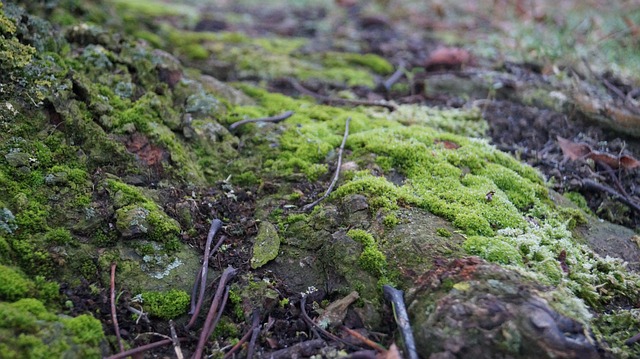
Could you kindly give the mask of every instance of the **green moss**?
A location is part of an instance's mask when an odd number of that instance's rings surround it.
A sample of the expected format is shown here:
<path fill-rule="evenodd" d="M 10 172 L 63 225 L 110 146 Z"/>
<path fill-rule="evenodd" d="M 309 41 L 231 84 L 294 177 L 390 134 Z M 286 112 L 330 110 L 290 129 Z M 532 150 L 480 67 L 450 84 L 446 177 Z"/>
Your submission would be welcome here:
<path fill-rule="evenodd" d="M 512 264 L 521 265 L 523 264 L 522 257 L 518 249 L 499 237 L 470 236 L 464 243 L 462 247 L 471 254 L 480 256 L 489 261 L 502 264 Z"/>
<path fill-rule="evenodd" d="M 383 224 L 388 228 L 392 228 L 399 224 L 401 222 L 399 218 L 394 214 L 387 214 L 383 219 Z"/>
<path fill-rule="evenodd" d="M 438 236 L 448 238 L 452 236 L 452 234 L 448 229 L 444 228 L 437 228 L 436 232 Z"/>
<path fill-rule="evenodd" d="M 582 210 L 586 213 L 592 213 L 585 198 L 578 192 L 566 192 L 568 193 L 564 193 L 564 196 L 570 200 Z"/>
<path fill-rule="evenodd" d="M 0 336 L 3 340 L 0 344 L 0 352 L 3 358 L 26 358 L 72 357 L 101 358 L 99 346 L 104 337 L 102 326 L 99 321 L 88 315 L 82 315 L 76 318 L 60 319 L 46 309 L 42 302 L 31 298 L 25 298 L 13 303 L 0 302 Z"/>
<path fill-rule="evenodd" d="M 621 358 L 635 358 L 640 357 L 640 347 L 637 345 L 626 345 L 625 341 L 638 334 L 638 323 L 640 320 L 640 311 L 636 309 L 624 309 L 602 314 L 593 319 L 592 324 L 597 337 L 607 342 L 609 348 L 616 357 Z"/>
<path fill-rule="evenodd" d="M 358 260 L 358 264 L 366 271 L 378 278 L 383 277 L 387 272 L 387 267 L 386 256 L 379 250 L 376 242 L 372 235 L 363 230 L 357 229 L 353 229 L 346 233 L 353 240 L 362 244 L 363 248 Z"/>
<path fill-rule="evenodd" d="M 17 271 L 6 266 L 0 264 L 0 300 L 13 301 L 23 298 L 33 291 L 34 287 L 33 283 L 27 279 Z"/>
<path fill-rule="evenodd" d="M 56 228 L 49 231 L 45 234 L 45 239 L 48 243 L 65 246 L 63 245 L 71 244 L 75 242 L 69 230 L 65 228 Z"/>
<path fill-rule="evenodd" d="M 144 308 L 150 315 L 164 319 L 170 319 L 175 318 L 185 313 L 190 300 L 189 294 L 184 291 L 172 289 L 166 292 L 145 292 L 141 293 Z"/>

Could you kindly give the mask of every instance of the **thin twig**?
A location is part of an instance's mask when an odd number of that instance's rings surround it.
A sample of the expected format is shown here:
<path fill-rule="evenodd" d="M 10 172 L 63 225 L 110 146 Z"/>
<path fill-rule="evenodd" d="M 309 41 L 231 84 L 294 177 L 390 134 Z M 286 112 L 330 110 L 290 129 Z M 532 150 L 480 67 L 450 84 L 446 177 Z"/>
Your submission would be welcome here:
<path fill-rule="evenodd" d="M 337 165 L 333 180 L 324 195 L 319 198 L 315 201 L 302 207 L 302 211 L 308 211 L 312 209 L 319 203 L 326 198 L 327 198 L 332 191 L 338 180 L 342 163 L 342 157 L 344 149 L 349 132 L 349 126 L 351 118 L 349 117 L 346 121 L 345 129 L 343 139 L 338 151 L 338 158 Z"/>
<path fill-rule="evenodd" d="M 123 359 L 155 348 L 170 344 L 173 342 L 172 339 L 164 339 L 159 341 L 141 346 L 116 354 L 105 358 L 106 359 Z M 177 338 L 181 341 L 186 341 L 186 338 Z"/>
<path fill-rule="evenodd" d="M 387 285 L 383 285 L 383 294 L 385 298 L 392 303 L 395 321 L 399 328 L 403 338 L 406 354 L 409 359 L 418 359 L 416 345 L 411 328 L 403 297 L 403 292 L 394 288 L 394 287 Z"/>
<path fill-rule="evenodd" d="M 640 212 L 640 205 L 636 203 L 630 199 L 624 196 L 611 187 L 601 184 L 589 179 L 582 179 L 582 186 L 588 189 L 592 189 L 608 193 L 610 195 L 619 201 L 624 203 L 630 207 L 635 211 Z"/>
<path fill-rule="evenodd" d="M 303 319 L 307 324 L 310 328 L 318 330 L 319 333 L 332 340 L 346 345 L 355 348 L 360 349 L 360 347 L 354 345 L 347 342 L 324 329 L 314 322 L 309 316 L 306 311 L 306 301 L 307 297 L 306 295 L 301 298 L 301 312 Z"/>
<path fill-rule="evenodd" d="M 184 358 L 176 332 L 175 327 L 173 320 L 169 320 L 171 337 L 176 355 L 178 359 L 182 359 Z"/>
<path fill-rule="evenodd" d="M 115 302 L 116 301 L 115 296 L 115 275 L 117 263 L 113 262 L 111 265 L 110 290 L 111 312 L 112 319 L 120 351 L 120 352 L 124 352 L 124 347 L 120 333 L 117 317 L 116 307 Z"/>
<path fill-rule="evenodd" d="M 201 308 L 204 299 L 205 287 L 208 269 L 208 264 L 210 256 L 210 249 L 213 238 L 222 226 L 222 222 L 218 219 L 214 219 L 211 224 L 206 243 L 203 263 L 200 272 L 200 278 L 195 279 L 199 282 L 200 289 L 197 302 L 193 313 L 191 318 L 186 327 L 188 329 L 194 324 L 197 318 Z"/>
<path fill-rule="evenodd" d="M 357 100 L 353 100 L 330 97 L 319 94 L 312 91 L 308 89 L 303 86 L 296 80 L 292 78 L 288 78 L 287 80 L 295 89 L 301 93 L 315 98 L 321 101 L 329 103 L 336 103 L 357 106 L 373 106 L 384 107 L 392 111 L 396 110 L 397 106 L 393 104 L 376 101 Z"/>
<path fill-rule="evenodd" d="M 202 330 L 199 339 L 193 358 L 198 359 L 202 358 L 204 347 L 207 341 L 210 330 L 213 324 L 213 321 L 217 313 L 217 309 L 219 305 L 227 283 L 237 271 L 234 267 L 228 266 L 222 274 L 217 290 L 213 299 Z"/>
<path fill-rule="evenodd" d="M 383 353 L 387 351 L 387 349 L 386 349 L 379 344 L 373 341 L 354 330 L 348 328 L 344 326 L 342 326 L 342 330 L 346 331 L 349 334 L 362 342 L 366 345 L 370 347 L 378 352 Z"/>
<path fill-rule="evenodd" d="M 230 287 L 228 284 L 225 288 L 225 290 L 224 295 L 220 305 L 220 309 L 219 309 L 215 319 L 212 324 L 208 334 L 207 337 L 211 337 L 211 336 L 217 325 L 220 320 L 226 306 L 227 301 L 229 296 Z"/>
<path fill-rule="evenodd" d="M 139 310 L 128 305 L 127 305 L 126 309 L 133 313 L 137 315 L 138 317 L 136 321 L 136 324 L 138 324 L 138 322 L 141 318 L 145 323 L 150 323 L 147 313 L 145 313 L 141 310 Z"/>
<path fill-rule="evenodd" d="M 258 327 L 259 321 L 259 315 L 255 315 L 252 321 L 252 325 L 242 338 L 241 338 L 239 342 L 234 345 L 224 356 L 223 359 L 227 359 L 231 358 L 236 351 L 248 340 L 253 333 L 253 329 Z"/>
<path fill-rule="evenodd" d="M 267 355 L 269 359 L 285 359 L 290 358 L 303 357 L 302 353 L 315 353 L 327 343 L 322 339 L 313 339 L 306 341 L 302 342 L 289 347 L 272 352 Z"/>
<path fill-rule="evenodd" d="M 251 119 L 247 119 L 235 122 L 229 126 L 229 130 L 233 130 L 240 126 L 248 123 L 261 122 L 273 122 L 275 123 L 280 122 L 292 116 L 296 112 L 292 111 L 288 111 L 276 116 L 261 118 Z"/>
<path fill-rule="evenodd" d="M 252 314 L 253 318 L 252 319 L 252 333 L 251 338 L 249 342 L 247 354 L 247 359 L 252 359 L 255 350 L 255 346 L 260 329 L 258 325 L 259 325 L 260 319 L 260 314 L 258 309 L 254 309 L 253 313 Z"/>
<path fill-rule="evenodd" d="M 396 71 L 386 80 L 381 84 L 383 88 L 387 94 L 390 92 L 391 88 L 401 77 L 405 75 L 405 66 L 404 61 L 400 61 L 400 62 Z"/>

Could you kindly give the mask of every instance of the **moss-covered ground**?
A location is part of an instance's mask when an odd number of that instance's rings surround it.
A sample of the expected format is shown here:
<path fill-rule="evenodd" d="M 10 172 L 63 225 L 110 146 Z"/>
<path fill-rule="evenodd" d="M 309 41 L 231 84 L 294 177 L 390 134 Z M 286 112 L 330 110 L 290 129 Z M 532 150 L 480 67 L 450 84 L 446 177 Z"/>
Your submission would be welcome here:
<path fill-rule="evenodd" d="M 420 104 L 401 104 L 393 111 L 379 107 L 341 107 L 321 104 L 311 97 L 295 95 L 280 82 L 288 77 L 334 90 L 336 96 L 354 99 L 363 88 L 370 91 L 395 70 L 390 60 L 343 45 L 326 46 L 319 52 L 308 36 L 254 37 L 232 29 L 243 26 L 241 19 L 230 19 L 224 31 L 194 31 L 200 14 L 190 5 L 159 6 L 152 0 L 120 1 L 81 4 L 68 0 L 53 8 L 25 2 L 0 6 L 0 167 L 0 329 L 0 357 L 100 357 L 116 348 L 106 306 L 94 303 L 109 290 L 109 265 L 117 261 L 122 301 L 142 307 L 152 318 L 184 320 L 189 298 L 187 293 L 200 264 L 200 254 L 191 247 L 202 247 L 211 215 L 223 220 L 230 243 L 222 247 L 221 263 L 238 265 L 265 277 L 261 279 L 245 273 L 230 293 L 233 306 L 214 335 L 229 341 L 237 340 L 237 323 L 250 317 L 252 307 L 282 314 L 291 299 L 278 290 L 268 273 L 295 256 L 308 254 L 309 264 L 300 259 L 295 265 L 337 274 L 335 293 L 356 289 L 366 294 L 359 307 L 381 310 L 381 285 L 392 284 L 408 290 L 416 271 L 428 271 L 437 256 L 460 257 L 474 255 L 503 266 L 541 284 L 556 288 L 559 297 L 548 300 L 556 310 L 592 327 L 607 352 L 631 358 L 638 350 L 625 347 L 620 331 L 633 336 L 638 315 L 620 308 L 638 303 L 639 275 L 626 269 L 621 259 L 599 256 L 573 230 L 587 222 L 587 204 L 579 194 L 568 195 L 580 208 L 562 208 L 551 200 L 548 184 L 537 170 L 491 145 L 486 137 L 488 126 L 479 107 L 438 108 Z M 331 177 L 347 119 L 351 119 L 340 178 L 334 192 L 310 213 L 301 213 L 300 208 L 322 194 Z M 242 119 L 276 116 L 288 110 L 295 113 L 282 122 L 247 124 L 231 132 L 227 126 Z M 438 217 L 427 236 L 411 230 L 411 225 L 431 216 Z M 434 249 L 429 255 L 408 249 L 405 233 L 414 233 L 416 247 Z M 90 300 L 78 301 L 72 287 L 93 288 Z M 143 331 L 136 319 L 128 321 L 130 328 Z M 208 76 L 235 83 L 220 85 Z M 291 286 L 323 284 L 297 282 Z"/>

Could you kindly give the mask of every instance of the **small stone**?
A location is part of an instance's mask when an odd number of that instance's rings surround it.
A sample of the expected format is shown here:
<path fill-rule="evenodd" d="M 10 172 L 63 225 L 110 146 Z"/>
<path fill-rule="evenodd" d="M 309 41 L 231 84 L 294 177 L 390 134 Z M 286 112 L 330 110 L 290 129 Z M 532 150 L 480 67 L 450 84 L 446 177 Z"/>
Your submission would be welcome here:
<path fill-rule="evenodd" d="M 274 225 L 266 221 L 261 223 L 253 246 L 253 256 L 251 260 L 251 267 L 254 269 L 258 268 L 264 265 L 268 262 L 276 258 L 278 254 L 280 246 L 280 238 Z"/>
<path fill-rule="evenodd" d="M 31 156 L 27 153 L 19 152 L 11 152 L 7 154 L 6 153 L 5 158 L 9 165 L 13 167 L 22 167 L 27 166 L 30 164 L 30 160 Z"/>

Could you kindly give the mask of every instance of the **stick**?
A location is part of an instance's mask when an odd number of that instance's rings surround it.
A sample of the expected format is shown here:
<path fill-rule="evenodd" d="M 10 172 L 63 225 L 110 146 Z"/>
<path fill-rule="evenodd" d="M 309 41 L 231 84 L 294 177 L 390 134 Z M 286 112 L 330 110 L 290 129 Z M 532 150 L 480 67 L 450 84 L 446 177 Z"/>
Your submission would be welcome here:
<path fill-rule="evenodd" d="M 178 359 L 183 359 L 184 357 L 183 353 L 182 353 L 179 340 L 176 333 L 175 326 L 173 320 L 169 320 L 171 337 L 175 352 Z"/>
<path fill-rule="evenodd" d="M 415 342 L 411 328 L 403 297 L 403 292 L 388 285 L 383 285 L 383 294 L 385 298 L 392 303 L 395 321 L 399 328 L 403 337 L 405 346 L 406 354 L 409 359 L 418 359 L 418 356 Z"/>
<path fill-rule="evenodd" d="M 332 191 L 338 180 L 341 166 L 342 162 L 342 157 L 344 149 L 349 132 L 349 126 L 351 118 L 349 117 L 346 121 L 345 130 L 342 142 L 339 148 L 338 153 L 338 158 L 337 165 L 333 180 L 324 195 L 315 201 L 302 207 L 302 211 L 308 211 L 312 209 L 319 203 L 326 198 L 327 198 Z"/>
<path fill-rule="evenodd" d="M 252 333 L 251 338 L 249 342 L 247 355 L 247 359 L 252 359 L 255 350 L 255 346 L 260 329 L 258 326 L 260 320 L 259 319 L 260 317 L 258 309 L 254 309 L 252 322 Z"/>
<path fill-rule="evenodd" d="M 210 249 L 213 238 L 217 232 L 222 226 L 222 222 L 218 219 L 214 219 L 211 224 L 206 243 L 203 264 L 200 271 L 200 278 L 195 280 L 199 282 L 200 290 L 198 298 L 195 309 L 189 322 L 186 326 L 186 329 L 189 329 L 195 322 L 200 311 L 202 303 L 204 299 L 204 293 L 206 288 L 205 284 L 208 270 L 208 265 L 210 254 Z"/>
<path fill-rule="evenodd" d="M 332 340 L 346 345 L 355 348 L 360 349 L 360 347 L 354 345 L 347 342 L 324 329 L 315 323 L 309 316 L 306 311 L 306 301 L 307 297 L 306 295 L 301 298 L 301 312 L 303 319 L 309 327 L 317 330 L 323 335 L 328 338 Z"/>
<path fill-rule="evenodd" d="M 106 359 L 123 359 L 136 354 L 145 352 L 145 351 L 166 345 L 171 344 L 173 339 L 164 339 L 157 342 L 152 343 L 141 346 L 119 353 L 105 358 Z M 185 341 L 187 338 L 179 338 L 179 341 Z"/>
<path fill-rule="evenodd" d="M 220 309 L 217 314 L 215 319 L 212 324 L 208 334 L 207 337 L 211 337 L 212 334 L 221 318 L 229 296 L 230 287 L 228 284 L 225 288 L 224 297 L 223 295 L 222 301 L 220 305 Z"/>
<path fill-rule="evenodd" d="M 588 179 L 582 179 L 582 185 L 584 188 L 597 190 L 600 191 L 605 192 L 621 202 L 623 202 L 634 210 L 640 213 L 640 205 L 639 205 L 630 199 L 624 196 L 612 188 L 603 184 L 597 183 L 592 180 Z"/>
<path fill-rule="evenodd" d="M 396 110 L 397 106 L 393 104 L 374 101 L 356 100 L 352 100 L 337 98 L 330 97 L 319 94 L 307 89 L 303 86 L 296 80 L 292 78 L 287 78 L 288 82 L 298 91 L 303 94 L 313 97 L 321 101 L 332 103 L 338 103 L 357 106 L 361 105 L 364 106 L 375 106 L 384 107 L 392 111 Z"/>
<path fill-rule="evenodd" d="M 313 353 L 315 353 L 327 343 L 322 339 L 313 339 L 293 345 L 293 346 L 278 350 L 274 352 L 268 353 L 266 356 L 271 359 L 283 359 L 301 357 L 305 357 L 309 356 Z"/>
<path fill-rule="evenodd" d="M 197 359 L 202 358 L 204 347 L 207 341 L 211 326 L 216 315 L 217 309 L 224 291 L 226 284 L 237 271 L 234 267 L 229 266 L 225 270 L 222 275 L 219 283 L 218 288 L 213 299 L 202 330 L 199 339 L 193 358 Z"/>
<path fill-rule="evenodd" d="M 223 359 L 228 359 L 232 357 L 235 352 L 239 349 L 241 345 L 245 343 L 253 333 L 253 329 L 258 327 L 259 321 L 259 315 L 255 315 L 254 316 L 252 320 L 252 325 L 242 338 L 241 338 L 239 342 L 234 345 L 224 356 Z M 254 315 L 257 312 L 255 311 L 254 311 Z"/>
<path fill-rule="evenodd" d="M 386 93 L 390 92 L 391 88 L 405 73 L 405 66 L 404 61 L 401 61 L 398 66 L 397 70 L 386 80 L 382 83 L 382 86 Z"/>
<path fill-rule="evenodd" d="M 111 264 L 110 290 L 111 314 L 114 327 L 114 331 L 115 331 L 120 351 L 120 352 L 124 352 L 124 347 L 120 333 L 119 328 L 117 317 L 116 307 L 115 302 L 115 275 L 117 263 L 115 262 Z"/>
<path fill-rule="evenodd" d="M 292 111 L 288 111 L 276 116 L 261 118 L 251 119 L 247 119 L 235 122 L 229 126 L 229 130 L 233 130 L 240 126 L 248 123 L 259 122 L 273 122 L 275 123 L 280 122 L 292 116 L 296 112 Z"/>
<path fill-rule="evenodd" d="M 377 343 L 369 339 L 358 332 L 354 330 L 348 328 L 342 325 L 342 329 L 352 336 L 364 343 L 366 345 L 370 347 L 378 352 L 383 353 L 387 352 L 387 349 L 386 349 Z"/>

